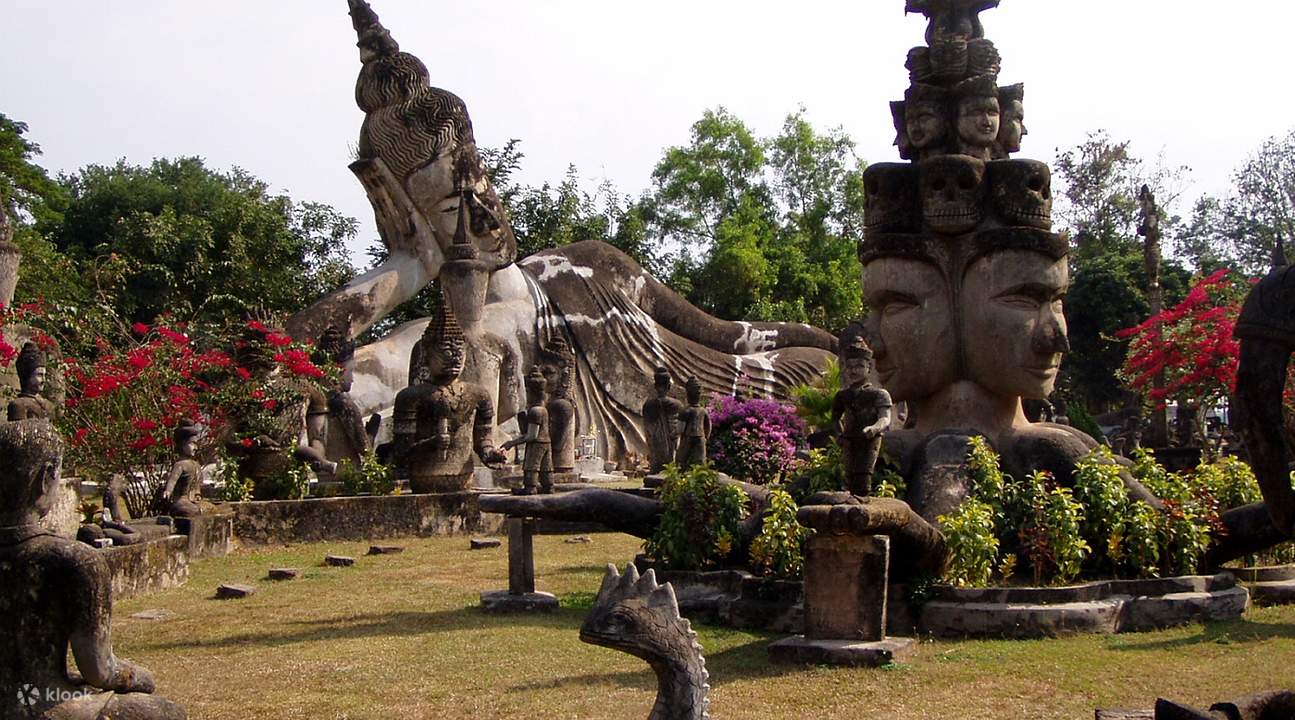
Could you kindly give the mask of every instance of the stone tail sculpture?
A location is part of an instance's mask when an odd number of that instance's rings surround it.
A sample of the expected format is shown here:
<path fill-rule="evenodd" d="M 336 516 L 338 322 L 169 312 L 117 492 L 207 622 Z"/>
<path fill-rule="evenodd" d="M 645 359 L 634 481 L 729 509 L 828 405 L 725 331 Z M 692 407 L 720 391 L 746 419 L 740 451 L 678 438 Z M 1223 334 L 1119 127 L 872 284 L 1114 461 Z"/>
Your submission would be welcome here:
<path fill-rule="evenodd" d="M 681 617 L 673 587 L 668 583 L 659 586 L 651 569 L 641 576 L 631 563 L 622 575 L 610 564 L 592 610 L 581 627 L 580 638 L 585 642 L 622 651 L 646 660 L 658 677 L 658 694 L 648 720 L 701 720 L 709 717 L 709 683 L 701 646 L 688 620 Z"/>

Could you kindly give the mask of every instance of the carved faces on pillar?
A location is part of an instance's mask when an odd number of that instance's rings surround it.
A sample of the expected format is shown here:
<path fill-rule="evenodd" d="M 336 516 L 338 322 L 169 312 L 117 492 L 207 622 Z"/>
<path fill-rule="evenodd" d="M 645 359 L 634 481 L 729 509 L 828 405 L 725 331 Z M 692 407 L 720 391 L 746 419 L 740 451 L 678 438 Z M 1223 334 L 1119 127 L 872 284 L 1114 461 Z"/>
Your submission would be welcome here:
<path fill-rule="evenodd" d="M 1019 226 L 1050 230 L 1052 226 L 1052 198 L 1050 168 L 1046 163 L 1032 160 L 1005 160 L 988 163 L 988 168 L 991 202 L 996 215 L 1005 226 Z"/>
<path fill-rule="evenodd" d="M 868 342 L 872 348 L 879 380 L 897 401 L 922 399 L 957 380 L 957 340 L 949 285 L 934 263 L 896 257 L 882 257 L 867 263 L 864 268 L 865 300 L 870 312 L 864 323 Z"/>
<path fill-rule="evenodd" d="M 999 102 L 1001 114 L 996 156 L 1003 157 L 1020 151 L 1023 137 L 1029 133 L 1024 123 L 1025 117 L 1023 98 L 1024 94 L 1024 84 L 1017 84 L 1001 88 L 999 94 Z"/>
<path fill-rule="evenodd" d="M 1069 283 L 1067 261 L 1029 250 L 1008 249 L 981 256 L 968 267 L 962 285 L 961 314 L 964 361 L 967 377 L 997 396 L 1045 399 L 1053 390 L 1062 358 L 1069 348 L 1062 302 Z"/>
<path fill-rule="evenodd" d="M 944 144 L 948 136 L 948 124 L 946 120 L 947 93 L 943 88 L 927 85 L 914 85 L 906 92 L 904 114 L 908 145 L 915 158 L 924 158 L 944 151 Z"/>
<path fill-rule="evenodd" d="M 957 102 L 957 114 L 958 152 L 985 161 L 992 159 L 993 147 L 998 139 L 1001 121 L 997 87 L 992 76 L 983 76 L 960 83 L 954 91 Z"/>
<path fill-rule="evenodd" d="M 976 228 L 981 222 L 985 184 L 985 165 L 982 161 L 962 155 L 945 155 L 923 161 L 920 166 L 920 188 L 923 215 L 929 229 L 940 234 L 958 234 L 968 232 Z"/>

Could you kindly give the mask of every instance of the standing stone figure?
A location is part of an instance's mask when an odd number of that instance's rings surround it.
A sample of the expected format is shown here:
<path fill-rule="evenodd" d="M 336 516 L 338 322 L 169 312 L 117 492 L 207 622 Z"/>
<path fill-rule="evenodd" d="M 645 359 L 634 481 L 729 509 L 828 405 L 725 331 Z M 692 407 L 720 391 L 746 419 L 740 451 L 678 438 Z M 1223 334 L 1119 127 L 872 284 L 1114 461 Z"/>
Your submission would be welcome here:
<path fill-rule="evenodd" d="M 575 359 L 566 340 L 557 337 L 541 350 L 541 368 L 546 380 L 546 390 L 549 400 L 546 406 L 549 417 L 549 430 L 553 461 L 553 472 L 560 474 L 570 474 L 575 473 L 577 420 L 577 412 L 571 396 Z"/>
<path fill-rule="evenodd" d="M 680 435 L 676 463 L 680 471 L 686 471 L 696 466 L 704 464 L 707 459 L 706 452 L 708 439 L 711 433 L 711 425 L 708 411 L 701 406 L 702 388 L 697 378 L 691 376 L 686 385 L 686 392 L 689 405 L 679 415 Z"/>
<path fill-rule="evenodd" d="M 411 365 L 412 383 L 397 395 L 394 413 L 394 458 L 398 473 L 409 478 L 411 489 L 417 493 L 459 492 L 467 489 L 473 469 L 473 451 L 487 466 L 505 462 L 507 458 L 492 445 L 491 436 L 494 423 L 494 408 L 488 393 L 480 386 L 460 380 L 464 365 L 465 340 L 452 311 L 443 303 L 440 311 L 415 347 Z"/>
<path fill-rule="evenodd" d="M 173 434 L 174 447 L 180 458 L 172 467 L 162 492 L 162 511 L 173 517 L 194 517 L 210 510 L 210 504 L 202 501 L 200 496 L 201 482 L 200 476 L 201 466 L 194 458 L 196 440 L 200 433 L 199 427 L 190 420 L 184 420 L 176 428 Z"/>
<path fill-rule="evenodd" d="M 834 399 L 832 416 L 844 457 L 848 486 L 851 493 L 860 496 L 872 495 L 874 469 L 878 459 L 884 433 L 890 429 L 892 417 L 892 399 L 887 391 L 870 383 L 874 368 L 872 351 L 860 336 L 843 348 L 842 363 L 842 389 Z"/>
<path fill-rule="evenodd" d="M 553 493 L 553 465 L 548 412 L 545 401 L 545 379 L 539 368 L 534 368 L 526 379 L 526 388 L 528 408 L 525 414 L 525 434 L 502 445 L 504 451 L 525 444 L 523 489 L 522 495 L 535 495 L 537 491 L 547 494 Z"/>
<path fill-rule="evenodd" d="M 23 346 L 16 360 L 16 367 L 20 382 L 20 395 L 8 404 L 8 420 L 13 421 L 37 418 L 49 418 L 53 415 L 54 406 L 52 402 L 39 394 L 44 390 L 46 379 L 46 356 L 33 342 L 27 342 Z"/>
<path fill-rule="evenodd" d="M 683 403 L 669 396 L 673 381 L 667 368 L 662 366 L 656 369 L 654 379 L 656 397 L 648 400 L 644 405 L 642 410 L 648 443 L 649 474 L 661 473 L 664 467 L 674 461 L 679 440 L 677 418 L 684 408 Z"/>
<path fill-rule="evenodd" d="M 5 471 L 0 477 L 0 633 L 5 639 L 0 648 L 0 718 L 57 718 L 61 720 L 91 720 L 110 717 L 137 720 L 185 719 L 186 712 L 176 704 L 151 694 L 156 686 L 149 670 L 114 655 L 111 640 L 111 573 L 104 558 L 86 545 L 56 536 L 40 527 L 40 519 L 51 510 L 59 483 L 62 441 L 46 419 L 12 422 L 0 428 L 0 459 Z M 70 646 L 81 680 L 70 679 L 66 663 Z"/>
<path fill-rule="evenodd" d="M 323 440 L 325 458 L 334 462 L 350 460 L 355 467 L 359 467 L 363 457 L 372 447 L 371 440 L 358 405 L 350 396 L 353 380 L 353 363 L 355 344 L 345 336 L 344 332 L 338 325 L 330 325 L 318 339 L 313 359 L 316 364 L 336 363 L 341 369 L 338 383 L 329 391 L 325 399 L 326 411 L 326 422 Z"/>

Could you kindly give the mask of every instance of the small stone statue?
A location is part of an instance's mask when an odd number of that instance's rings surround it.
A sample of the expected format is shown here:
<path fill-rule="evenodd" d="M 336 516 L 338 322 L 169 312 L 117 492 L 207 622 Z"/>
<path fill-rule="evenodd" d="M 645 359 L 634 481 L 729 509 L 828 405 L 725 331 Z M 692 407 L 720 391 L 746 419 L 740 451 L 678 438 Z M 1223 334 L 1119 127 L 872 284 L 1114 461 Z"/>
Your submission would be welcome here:
<path fill-rule="evenodd" d="M 832 416 L 844 456 L 849 490 L 853 495 L 866 496 L 872 494 L 874 469 L 880 453 L 883 435 L 891 428 L 892 401 L 888 391 L 871 384 L 874 367 L 872 351 L 862 337 L 857 337 L 842 349 L 842 389 L 834 399 Z"/>
<path fill-rule="evenodd" d="M 107 538 L 115 546 L 122 546 L 138 544 L 144 540 L 143 536 L 126 522 L 128 518 L 121 496 L 121 489 L 124 479 L 119 475 L 114 475 L 108 482 L 103 491 L 102 501 L 103 505 L 99 523 L 84 523 L 77 531 L 77 540 L 95 546 L 97 541 Z"/>
<path fill-rule="evenodd" d="M 16 367 L 20 382 L 20 395 L 8 404 L 8 420 L 13 421 L 37 418 L 51 418 L 55 407 L 52 402 L 40 395 L 46 385 L 46 356 L 33 342 L 27 342 L 23 346 L 16 360 Z"/>
<path fill-rule="evenodd" d="M 336 463 L 347 458 L 358 468 L 365 453 L 372 448 L 371 439 L 365 427 L 363 416 L 358 405 L 349 395 L 353 381 L 352 361 L 354 357 L 355 345 L 338 325 L 330 325 L 318 339 L 313 359 L 316 364 L 336 363 L 342 370 L 338 383 L 328 393 L 326 399 L 326 425 L 323 440 L 326 458 Z"/>
<path fill-rule="evenodd" d="M 51 510 L 58 483 L 63 442 L 46 419 L 31 419 L 0 426 L 0 458 L 5 469 L 0 478 L 0 633 L 5 639 L 0 648 L 0 717 L 87 720 L 110 717 L 137 720 L 181 720 L 188 716 L 180 706 L 154 695 L 155 683 L 149 670 L 114 655 L 111 641 L 112 611 L 111 573 L 104 558 L 83 544 L 51 534 L 39 526 L 40 518 Z M 67 670 L 69 645 L 81 680 L 70 679 Z"/>
<path fill-rule="evenodd" d="M 545 400 L 545 379 L 538 366 L 526 377 L 526 389 L 528 408 L 525 414 L 525 434 L 505 443 L 501 448 L 505 451 L 520 445 L 525 445 L 523 488 L 520 494 L 533 495 L 539 492 L 550 495 L 553 491 L 553 464 L 549 430 L 550 426 Z"/>
<path fill-rule="evenodd" d="M 679 425 L 681 429 L 678 449 L 676 457 L 676 463 L 680 471 L 686 471 L 696 466 L 704 464 L 707 459 L 706 453 L 708 440 L 711 433 L 711 425 L 708 411 L 701 406 L 702 396 L 702 388 L 697 378 L 691 377 L 686 384 L 686 392 L 689 405 L 679 415 Z"/>
<path fill-rule="evenodd" d="M 195 459 L 195 444 L 201 429 L 190 420 L 182 420 L 173 433 L 174 446 L 180 458 L 172 467 L 163 489 L 161 507 L 165 513 L 173 517 L 193 517 L 212 510 L 212 505 L 203 501 L 200 496 L 201 482 L 201 466 Z"/>
<path fill-rule="evenodd" d="M 667 367 L 657 367 L 654 377 L 654 385 L 656 396 L 645 403 L 642 412 L 644 419 L 648 444 L 649 473 L 653 474 L 660 473 L 664 467 L 674 461 L 679 440 L 677 420 L 684 407 L 680 401 L 669 396 L 673 381 Z"/>
<path fill-rule="evenodd" d="M 542 364 L 541 369 L 546 379 L 546 389 L 549 399 L 546 407 L 549 417 L 549 430 L 552 453 L 553 471 L 558 474 L 571 474 L 575 472 L 576 454 L 577 412 L 571 397 L 575 359 L 567 342 L 559 337 L 550 342 L 548 346 L 541 350 Z"/>

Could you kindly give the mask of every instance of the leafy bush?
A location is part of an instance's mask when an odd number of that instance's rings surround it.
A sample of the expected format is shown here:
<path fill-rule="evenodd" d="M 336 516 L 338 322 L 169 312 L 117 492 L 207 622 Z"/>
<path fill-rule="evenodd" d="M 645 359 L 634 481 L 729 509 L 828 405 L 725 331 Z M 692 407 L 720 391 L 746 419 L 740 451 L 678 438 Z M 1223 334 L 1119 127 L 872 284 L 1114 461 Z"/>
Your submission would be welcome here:
<path fill-rule="evenodd" d="M 243 477 L 239 472 L 237 463 L 227 459 L 221 463 L 218 473 L 223 482 L 220 494 L 221 499 L 228 502 L 243 502 L 251 499 L 253 494 L 253 480 Z"/>
<path fill-rule="evenodd" d="M 950 557 L 944 580 L 958 586 L 982 587 L 988 585 L 992 576 L 1000 544 L 996 533 L 995 512 L 991 506 L 972 497 L 964 501 L 957 511 L 949 515 L 941 516 L 938 521 L 946 539 Z"/>
<path fill-rule="evenodd" d="M 362 457 L 358 467 L 348 458 L 343 460 L 339 465 L 337 476 L 342 485 L 345 494 L 354 496 L 366 493 L 373 495 L 388 495 L 393 493 L 397 486 L 394 474 L 394 468 L 384 465 L 377 460 L 376 451 L 369 449 Z"/>
<path fill-rule="evenodd" d="M 1070 582 L 1079 575 L 1083 561 L 1091 549 L 1079 531 L 1084 520 L 1084 509 L 1074 498 L 1071 489 L 1057 485 L 1050 474 L 1041 471 L 1035 473 L 1020 485 L 1016 498 L 1019 504 L 1010 511 L 1021 520 L 1018 531 L 1021 553 L 1032 565 L 1035 585 L 1047 578 L 1062 584 Z"/>
<path fill-rule="evenodd" d="M 259 500 L 296 500 L 305 498 L 308 492 L 309 484 L 309 476 L 304 466 L 294 461 L 285 463 L 282 469 L 269 476 L 256 480 L 253 484 L 254 497 Z"/>
<path fill-rule="evenodd" d="M 799 469 L 799 476 L 805 497 L 821 492 L 838 492 L 846 489 L 843 452 L 837 443 L 832 442 L 826 448 L 809 450 L 809 459 Z"/>
<path fill-rule="evenodd" d="M 814 432 L 833 430 L 832 414 L 836 395 L 842 388 L 842 378 L 840 364 L 835 358 L 828 358 L 823 375 L 815 383 L 798 385 L 791 389 L 790 394 L 796 405 L 796 412 Z"/>
<path fill-rule="evenodd" d="M 764 574 L 784 578 L 799 578 L 803 572 L 804 542 L 813 531 L 799 523 L 796 516 L 799 508 L 792 496 L 781 488 L 770 489 L 770 506 L 764 517 L 761 534 L 753 541 L 750 552 L 752 567 L 761 569 Z"/>
<path fill-rule="evenodd" d="M 1195 483 L 1205 489 L 1217 500 L 1221 509 L 1232 509 L 1263 500 L 1257 480 L 1250 466 L 1238 458 L 1231 456 L 1224 456 L 1212 463 L 1202 463 L 1195 471 Z"/>
<path fill-rule="evenodd" d="M 739 400 L 732 397 L 717 397 L 709 408 L 713 431 L 709 440 L 708 457 L 717 470 L 755 484 L 767 484 L 778 480 L 800 466 L 797 454 L 806 447 L 806 425 L 792 406 L 768 399 Z"/>
<path fill-rule="evenodd" d="M 717 566 L 731 555 L 742 520 L 748 515 L 749 497 L 739 486 L 723 482 L 718 472 L 706 465 L 698 466 L 683 474 L 673 465 L 667 467 L 660 497 L 664 510 L 654 536 L 645 543 L 646 554 L 667 568 L 681 570 L 700 570 Z"/>

